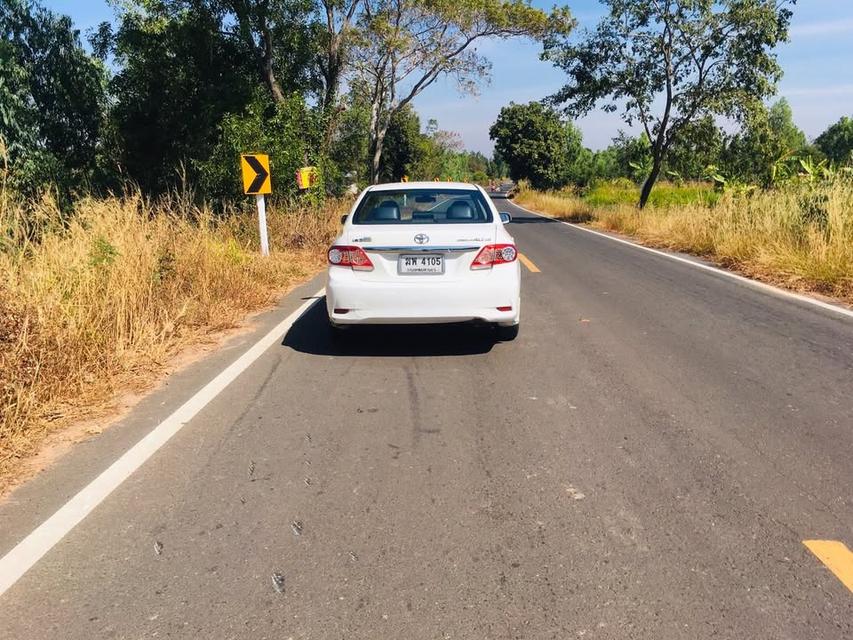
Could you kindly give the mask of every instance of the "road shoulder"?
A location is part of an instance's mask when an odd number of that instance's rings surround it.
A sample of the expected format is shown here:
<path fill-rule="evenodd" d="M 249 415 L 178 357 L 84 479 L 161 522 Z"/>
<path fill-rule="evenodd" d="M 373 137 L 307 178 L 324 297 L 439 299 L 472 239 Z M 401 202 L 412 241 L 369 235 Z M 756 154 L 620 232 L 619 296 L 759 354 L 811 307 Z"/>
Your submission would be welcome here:
<path fill-rule="evenodd" d="M 644 244 L 632 237 L 592 228 L 586 225 L 569 222 L 527 208 L 510 200 L 514 207 L 531 214 L 552 220 L 563 225 L 645 251 L 732 279 L 770 294 L 820 308 L 848 318 L 853 318 L 853 307 L 848 307 L 840 300 L 807 291 L 800 292 L 780 287 L 773 283 L 757 279 L 748 274 L 726 268 L 722 265 L 692 254 L 683 253 Z"/>
<path fill-rule="evenodd" d="M 169 375 L 151 391 L 143 396 L 133 408 L 111 421 L 97 420 L 98 430 L 103 430 L 67 448 L 46 468 L 17 486 L 0 501 L 0 558 L 48 518 L 151 430 L 267 333 L 286 316 L 295 310 L 322 287 L 324 275 L 319 274 L 307 282 L 293 289 L 280 300 L 276 306 L 249 319 L 247 328 L 232 335 L 216 348 Z"/>

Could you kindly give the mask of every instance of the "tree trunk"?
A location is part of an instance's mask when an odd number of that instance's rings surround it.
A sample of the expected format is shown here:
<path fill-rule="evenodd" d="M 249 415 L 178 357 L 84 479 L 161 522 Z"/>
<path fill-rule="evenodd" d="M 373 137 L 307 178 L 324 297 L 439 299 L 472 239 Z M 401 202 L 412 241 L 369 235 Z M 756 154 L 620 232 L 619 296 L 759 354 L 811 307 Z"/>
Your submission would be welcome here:
<path fill-rule="evenodd" d="M 330 40 L 326 53 L 327 57 L 322 73 L 325 87 L 322 98 L 321 108 L 325 118 L 325 126 L 321 154 L 326 155 L 330 149 L 333 136 L 335 132 L 340 111 L 337 104 L 341 67 L 340 52 L 340 37 L 335 34 L 329 34 Z"/>
<path fill-rule="evenodd" d="M 283 104 L 286 99 L 284 94 L 270 66 L 269 68 L 265 68 L 265 81 L 270 91 L 274 101 L 278 104 Z"/>
<path fill-rule="evenodd" d="M 323 81 L 324 82 L 323 109 L 330 109 L 334 107 L 337 97 L 340 82 L 341 68 L 341 46 L 340 41 L 341 37 L 336 34 L 330 34 L 330 41 L 327 48 L 326 57 L 327 55 L 326 66 Z"/>
<path fill-rule="evenodd" d="M 374 140 L 371 146 L 372 151 L 371 166 L 371 183 L 376 184 L 379 182 L 381 166 L 381 161 L 384 143 L 384 139 L 387 132 L 387 126 L 379 125 L 373 136 Z"/>
<path fill-rule="evenodd" d="M 653 164 L 651 171 L 644 183 L 642 188 L 638 205 L 638 208 L 643 209 L 646 205 L 653 187 L 658 179 L 662 166 L 662 154 L 656 153 L 654 157 Z"/>
<path fill-rule="evenodd" d="M 285 102 L 285 95 L 275 75 L 273 60 L 274 56 L 271 31 L 268 26 L 267 20 L 266 7 L 256 7 L 252 10 L 245 0 L 232 0 L 230 6 L 236 15 L 239 32 L 243 41 L 255 54 L 258 71 L 262 81 L 269 91 L 274 101 L 279 104 Z M 259 44 L 255 42 L 255 23 L 252 19 L 253 15 L 257 21 L 257 29 L 260 40 Z"/>
<path fill-rule="evenodd" d="M 275 76 L 273 64 L 273 48 L 271 40 L 271 34 L 268 28 L 264 28 L 263 33 L 263 49 L 261 55 L 261 70 L 264 80 L 268 87 L 275 102 L 282 105 L 285 101 L 285 96 L 283 91 Z"/>

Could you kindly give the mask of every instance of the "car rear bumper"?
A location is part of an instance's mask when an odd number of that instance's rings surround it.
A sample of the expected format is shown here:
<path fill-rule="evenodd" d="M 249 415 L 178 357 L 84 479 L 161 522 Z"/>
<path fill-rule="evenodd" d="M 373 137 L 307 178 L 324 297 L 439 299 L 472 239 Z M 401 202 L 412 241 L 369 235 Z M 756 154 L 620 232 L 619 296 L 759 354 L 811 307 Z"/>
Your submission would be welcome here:
<path fill-rule="evenodd" d="M 360 279 L 350 268 L 329 268 L 326 292 L 326 300 L 329 317 L 334 324 L 422 324 L 479 321 L 509 325 L 518 323 L 520 308 L 520 274 L 517 262 L 476 274 L 473 278 L 453 282 L 441 281 L 429 281 L 430 276 L 413 276 L 410 281 L 394 282 L 377 282 Z M 498 307 L 512 307 L 502 311 Z"/>

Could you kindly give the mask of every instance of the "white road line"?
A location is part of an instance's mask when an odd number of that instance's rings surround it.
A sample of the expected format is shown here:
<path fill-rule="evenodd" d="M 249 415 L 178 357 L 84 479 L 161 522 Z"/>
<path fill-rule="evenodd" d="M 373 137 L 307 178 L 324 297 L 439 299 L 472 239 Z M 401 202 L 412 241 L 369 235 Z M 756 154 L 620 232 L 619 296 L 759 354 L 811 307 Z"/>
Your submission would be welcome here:
<path fill-rule="evenodd" d="M 14 584 L 70 531 L 88 515 L 135 471 L 140 467 L 173 436 L 268 349 L 282 338 L 302 314 L 324 293 L 323 288 L 283 320 L 151 431 L 49 518 L 34 530 L 0 560 L 0 596 Z"/>
<path fill-rule="evenodd" d="M 815 306 L 853 319 L 853 310 L 796 293 L 756 280 L 751 279 L 721 268 L 706 264 L 670 253 L 645 246 L 579 225 L 560 220 L 531 210 L 513 202 L 513 206 L 540 217 L 550 219 L 575 229 L 590 233 L 638 249 L 645 251 L 727 277 L 752 287 L 760 289 L 780 297 L 784 297 Z"/>

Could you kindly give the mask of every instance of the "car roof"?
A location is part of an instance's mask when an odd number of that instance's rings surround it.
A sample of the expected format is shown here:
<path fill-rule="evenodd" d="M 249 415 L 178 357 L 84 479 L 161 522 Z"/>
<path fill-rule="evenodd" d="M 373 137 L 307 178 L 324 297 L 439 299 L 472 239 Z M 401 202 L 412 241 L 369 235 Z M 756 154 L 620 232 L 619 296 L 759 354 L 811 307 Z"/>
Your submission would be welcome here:
<path fill-rule="evenodd" d="M 460 182 L 445 182 L 423 181 L 421 182 L 408 182 L 386 183 L 369 186 L 368 191 L 414 190 L 425 189 L 450 189 L 469 190 L 476 191 L 477 187 L 473 184 Z"/>

